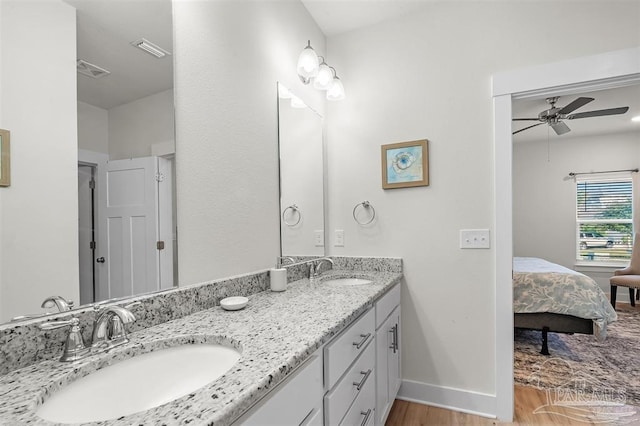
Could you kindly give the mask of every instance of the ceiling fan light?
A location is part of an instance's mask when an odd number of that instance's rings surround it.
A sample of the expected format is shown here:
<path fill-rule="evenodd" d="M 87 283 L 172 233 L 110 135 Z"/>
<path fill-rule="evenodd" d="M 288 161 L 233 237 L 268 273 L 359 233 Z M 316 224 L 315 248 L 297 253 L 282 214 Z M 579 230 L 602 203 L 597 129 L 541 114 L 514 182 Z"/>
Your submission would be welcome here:
<path fill-rule="evenodd" d="M 319 60 L 317 54 L 311 46 L 308 40 L 308 44 L 305 48 L 301 53 L 298 60 L 297 67 L 297 72 L 301 81 L 305 84 L 309 84 L 310 80 L 317 75 L 319 66 Z"/>

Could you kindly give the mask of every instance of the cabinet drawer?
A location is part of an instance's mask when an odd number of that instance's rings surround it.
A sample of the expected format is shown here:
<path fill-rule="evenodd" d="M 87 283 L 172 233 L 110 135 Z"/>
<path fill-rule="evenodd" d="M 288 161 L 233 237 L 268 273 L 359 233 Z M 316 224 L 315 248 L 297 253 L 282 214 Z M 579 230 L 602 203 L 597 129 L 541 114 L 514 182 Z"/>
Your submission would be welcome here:
<path fill-rule="evenodd" d="M 336 385 L 334 389 L 325 396 L 325 417 L 328 425 L 337 425 L 344 416 L 352 402 L 358 395 L 369 381 L 375 381 L 374 371 L 375 365 L 375 344 L 370 342 L 362 355 L 358 358 L 340 381 Z"/>
<path fill-rule="evenodd" d="M 322 356 L 313 355 L 311 359 L 293 373 L 238 420 L 235 424 L 245 426 L 252 425 L 261 426 L 272 425 L 276 426 L 287 425 L 298 425 L 311 415 L 312 419 L 314 409 L 321 412 L 318 402 L 322 400 L 323 391 L 322 378 Z M 322 412 L 318 418 L 322 419 Z"/>
<path fill-rule="evenodd" d="M 396 306 L 400 305 L 401 295 L 401 288 L 400 284 L 397 284 L 380 299 L 376 302 L 375 306 L 376 316 L 376 323 L 375 327 L 378 328 L 391 313 Z"/>
<path fill-rule="evenodd" d="M 359 426 L 371 424 L 372 419 L 374 419 L 375 409 L 375 381 L 371 380 L 368 380 L 362 389 L 351 407 L 340 424 L 340 426 Z"/>
<path fill-rule="evenodd" d="M 375 315 L 374 308 L 370 310 L 350 326 L 333 341 L 326 346 L 324 350 L 325 362 L 325 382 L 327 389 L 331 389 L 346 370 L 352 363 L 365 349 L 368 343 L 374 338 L 375 326 Z"/>

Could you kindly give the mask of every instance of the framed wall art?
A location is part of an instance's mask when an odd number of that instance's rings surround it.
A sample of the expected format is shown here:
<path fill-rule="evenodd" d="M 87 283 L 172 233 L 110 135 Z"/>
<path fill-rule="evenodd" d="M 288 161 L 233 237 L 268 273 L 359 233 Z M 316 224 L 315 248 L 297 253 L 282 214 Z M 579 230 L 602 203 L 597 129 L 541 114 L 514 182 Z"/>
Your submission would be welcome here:
<path fill-rule="evenodd" d="M 10 132 L 7 130 L 0 129 L 0 187 L 6 187 L 10 185 Z"/>
<path fill-rule="evenodd" d="M 414 141 L 382 145 L 381 149 L 382 167 L 382 185 L 383 189 L 403 188 L 429 185 L 428 170 L 428 141 L 426 139 Z"/>

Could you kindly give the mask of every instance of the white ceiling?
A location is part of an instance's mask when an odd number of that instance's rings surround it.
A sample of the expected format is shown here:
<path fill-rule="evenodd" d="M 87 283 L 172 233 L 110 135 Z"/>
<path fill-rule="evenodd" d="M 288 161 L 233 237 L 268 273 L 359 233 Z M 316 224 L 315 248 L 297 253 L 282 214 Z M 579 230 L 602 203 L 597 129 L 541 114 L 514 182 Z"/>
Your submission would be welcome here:
<path fill-rule="evenodd" d="M 546 141 L 548 136 L 550 140 L 555 139 L 560 140 L 570 138 L 632 132 L 640 132 L 640 123 L 631 121 L 631 117 L 640 116 L 640 85 L 624 87 L 593 92 L 561 96 L 555 107 L 562 107 L 568 104 L 579 96 L 595 98 L 595 100 L 576 110 L 575 113 L 629 106 L 629 110 L 626 114 L 609 116 L 587 118 L 571 120 L 565 120 L 571 131 L 563 135 L 558 136 L 548 125 L 544 124 L 524 131 L 513 136 L 514 143 L 527 142 L 542 140 Z M 549 108 L 544 98 L 529 100 L 517 100 L 513 102 L 513 118 L 537 118 L 538 113 Z M 535 121 L 513 122 L 513 132 L 536 123 Z"/>
<path fill-rule="evenodd" d="M 329 37 L 396 18 L 416 11 L 425 8 L 431 0 L 301 0 L 304 5 L 325 35 Z"/>
<path fill-rule="evenodd" d="M 88 0 L 64 0 L 77 10 L 77 57 L 110 71 L 110 75 L 95 79 L 78 74 L 78 100 L 106 109 L 166 90 L 173 88 L 173 56 L 158 59 L 139 49 L 131 46 L 131 42 L 144 38 L 170 52 L 173 50 L 172 33 L 172 13 L 171 0 L 138 1 Z"/>

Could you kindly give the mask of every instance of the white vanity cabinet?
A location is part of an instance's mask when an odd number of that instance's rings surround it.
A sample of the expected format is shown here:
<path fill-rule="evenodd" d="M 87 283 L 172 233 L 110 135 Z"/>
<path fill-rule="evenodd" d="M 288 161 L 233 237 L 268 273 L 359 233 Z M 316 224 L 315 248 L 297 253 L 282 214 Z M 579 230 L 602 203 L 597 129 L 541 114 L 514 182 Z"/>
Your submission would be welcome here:
<path fill-rule="evenodd" d="M 375 425 L 380 426 L 384 425 L 401 384 L 400 330 L 401 319 L 400 296 L 400 285 L 397 285 L 376 303 L 376 400 Z"/>
<path fill-rule="evenodd" d="M 277 426 L 290 425 L 319 426 L 323 425 L 322 397 L 324 393 L 323 382 L 323 370 L 322 351 L 315 352 L 315 354 L 281 383 L 269 394 L 235 422 L 233 426 Z"/>
<path fill-rule="evenodd" d="M 328 391 L 324 399 L 324 407 L 325 425 L 335 426 L 340 425 L 360 425 L 373 416 L 375 408 L 375 345 L 374 341 L 375 327 L 375 309 L 370 309 L 332 341 L 326 345 L 324 350 L 325 366 L 325 385 Z"/>
<path fill-rule="evenodd" d="M 400 284 L 391 289 L 363 314 L 323 347 L 317 350 L 314 355 L 239 419 L 235 422 L 234 426 L 244 425 L 311 426 L 383 426 L 401 384 L 400 335 Z"/>

